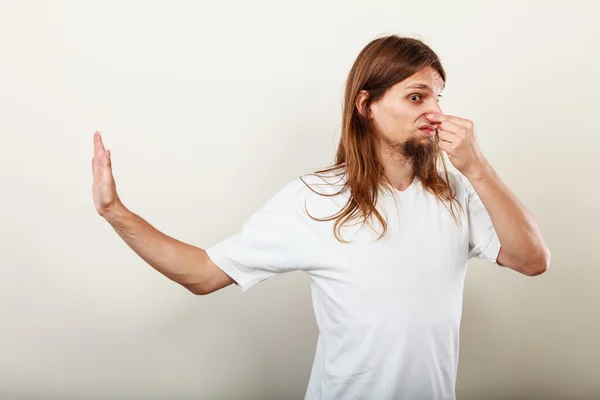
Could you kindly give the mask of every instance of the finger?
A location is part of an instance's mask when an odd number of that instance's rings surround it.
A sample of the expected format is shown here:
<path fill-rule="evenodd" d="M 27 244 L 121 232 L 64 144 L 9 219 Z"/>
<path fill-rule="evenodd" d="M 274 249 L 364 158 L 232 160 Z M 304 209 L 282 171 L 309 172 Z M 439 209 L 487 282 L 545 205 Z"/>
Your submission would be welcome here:
<path fill-rule="evenodd" d="M 450 150 L 451 152 L 451 143 L 449 142 L 440 140 L 438 143 L 439 148 L 445 152 L 448 153 Z"/>
<path fill-rule="evenodd" d="M 106 165 L 109 171 L 111 171 L 112 167 L 111 156 L 111 152 L 110 150 L 106 150 Z"/>
<path fill-rule="evenodd" d="M 93 181 L 96 182 L 100 182 L 102 178 L 103 173 L 104 161 L 105 154 L 103 154 L 99 156 L 94 156 L 92 160 L 92 167 Z"/>
<path fill-rule="evenodd" d="M 450 121 L 462 126 L 469 127 L 472 123 L 473 122 L 467 119 L 451 115 L 443 114 L 429 114 L 425 117 L 429 120 L 433 122 L 437 122 L 441 123 L 446 121 Z"/>
<path fill-rule="evenodd" d="M 93 180 L 94 184 L 101 184 L 106 183 L 106 177 L 110 175 L 110 169 L 109 162 L 107 156 L 108 152 L 105 152 L 102 156 L 96 157 L 95 156 L 94 165 Z"/>
<path fill-rule="evenodd" d="M 466 128 L 464 126 L 456 124 L 456 123 L 450 120 L 447 120 L 438 125 L 438 129 L 456 135 L 462 136 L 465 132 Z"/>
<path fill-rule="evenodd" d="M 429 121 L 435 122 L 437 123 L 442 122 L 447 119 L 447 116 L 443 114 L 427 114 L 426 117 Z"/>
<path fill-rule="evenodd" d="M 103 154 L 105 150 L 101 136 L 100 132 L 96 131 L 94 135 L 94 152 L 95 156 L 99 156 Z"/>
<path fill-rule="evenodd" d="M 457 138 L 455 134 L 439 129 L 438 130 L 438 136 L 440 140 L 441 141 L 447 143 L 452 143 L 457 140 Z"/>
<path fill-rule="evenodd" d="M 102 177 L 103 181 L 108 182 L 112 180 L 113 179 L 112 166 L 112 161 L 111 156 L 112 154 L 110 150 L 106 150 L 105 156 L 104 156 L 103 160 Z"/>
<path fill-rule="evenodd" d="M 111 154 L 110 150 L 106 150 L 100 155 L 93 157 L 92 162 L 92 168 L 93 176 L 95 181 L 101 181 L 103 177 L 107 174 L 112 174 L 112 168 L 111 157 L 110 159 Z"/>
<path fill-rule="evenodd" d="M 472 129 L 473 127 L 473 122 L 470 120 L 463 118 L 449 115 L 447 119 L 447 121 L 452 122 L 459 126 L 461 126 L 467 129 Z"/>

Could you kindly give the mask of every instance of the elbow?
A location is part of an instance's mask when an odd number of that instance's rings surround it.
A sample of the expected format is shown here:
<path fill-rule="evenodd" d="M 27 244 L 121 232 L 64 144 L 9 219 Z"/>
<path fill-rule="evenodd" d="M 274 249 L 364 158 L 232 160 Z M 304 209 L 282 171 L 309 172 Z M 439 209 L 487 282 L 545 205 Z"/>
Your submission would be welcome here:
<path fill-rule="evenodd" d="M 550 265 L 551 258 L 551 254 L 549 250 L 545 249 L 541 256 L 537 257 L 536 259 L 529 263 L 528 271 L 526 275 L 531 276 L 537 276 L 542 274 L 548 270 Z"/>
<path fill-rule="evenodd" d="M 202 296 L 202 295 L 206 295 L 210 293 L 210 291 L 207 291 L 204 285 L 198 284 L 180 284 L 184 287 L 190 292 L 195 295 Z"/>
<path fill-rule="evenodd" d="M 200 290 L 196 290 L 190 289 L 189 291 L 194 295 L 199 296 L 203 296 L 207 294 L 209 294 L 205 292 Z"/>
<path fill-rule="evenodd" d="M 221 289 L 222 286 L 217 286 L 211 285 L 203 282 L 201 283 L 182 285 L 187 289 L 194 295 L 203 296 L 208 295 L 215 292 L 220 289 Z M 223 287 L 225 286 L 224 284 Z"/>

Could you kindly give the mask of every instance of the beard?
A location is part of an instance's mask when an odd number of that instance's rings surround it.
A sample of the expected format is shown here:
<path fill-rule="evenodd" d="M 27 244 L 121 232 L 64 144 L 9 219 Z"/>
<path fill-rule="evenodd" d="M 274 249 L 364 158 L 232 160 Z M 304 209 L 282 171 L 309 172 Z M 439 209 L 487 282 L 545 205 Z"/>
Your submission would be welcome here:
<path fill-rule="evenodd" d="M 421 178 L 429 176 L 433 170 L 435 165 L 435 161 L 439 153 L 437 142 L 438 139 L 437 134 L 431 138 L 427 139 L 412 137 L 404 142 L 400 143 L 394 142 L 388 139 L 384 139 L 388 148 L 391 152 L 392 157 L 399 162 L 406 161 L 411 163 L 416 176 Z"/>

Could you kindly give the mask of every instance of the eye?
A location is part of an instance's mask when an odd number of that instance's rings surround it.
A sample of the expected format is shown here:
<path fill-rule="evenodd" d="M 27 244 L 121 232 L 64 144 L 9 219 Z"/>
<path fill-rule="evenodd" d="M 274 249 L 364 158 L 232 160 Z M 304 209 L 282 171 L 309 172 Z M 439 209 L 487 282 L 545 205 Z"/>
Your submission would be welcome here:
<path fill-rule="evenodd" d="M 417 98 L 416 102 L 417 100 L 418 102 L 421 98 L 421 95 L 419 94 L 413 94 L 409 97 L 411 100 L 412 101 L 416 101 L 414 100 L 413 99 Z"/>

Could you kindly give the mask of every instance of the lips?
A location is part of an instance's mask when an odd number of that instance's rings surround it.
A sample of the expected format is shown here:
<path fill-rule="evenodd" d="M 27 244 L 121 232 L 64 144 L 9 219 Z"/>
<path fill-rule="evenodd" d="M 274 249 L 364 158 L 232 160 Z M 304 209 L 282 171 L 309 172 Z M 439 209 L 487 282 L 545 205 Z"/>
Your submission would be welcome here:
<path fill-rule="evenodd" d="M 434 135 L 436 132 L 436 127 L 433 125 L 428 125 L 421 127 L 420 130 L 430 135 Z"/>

